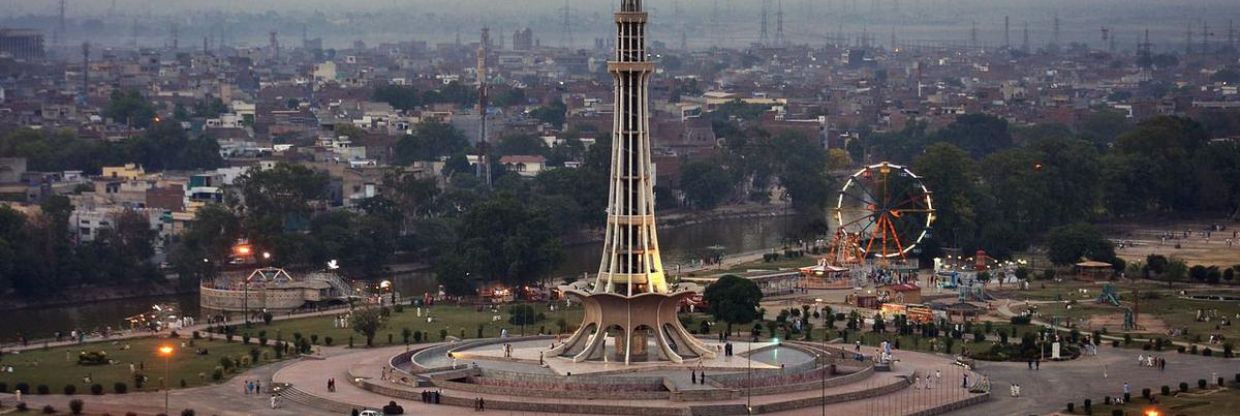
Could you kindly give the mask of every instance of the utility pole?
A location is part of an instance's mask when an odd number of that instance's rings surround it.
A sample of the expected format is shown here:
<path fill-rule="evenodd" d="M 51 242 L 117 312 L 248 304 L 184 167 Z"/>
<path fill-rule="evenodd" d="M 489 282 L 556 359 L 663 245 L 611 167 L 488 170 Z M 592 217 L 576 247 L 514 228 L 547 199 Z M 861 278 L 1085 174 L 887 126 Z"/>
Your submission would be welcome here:
<path fill-rule="evenodd" d="M 91 44 L 87 42 L 82 43 L 83 65 L 82 96 L 89 96 L 89 90 L 90 56 Z"/>
<path fill-rule="evenodd" d="M 479 102 L 478 107 L 481 123 L 478 147 L 478 156 L 477 175 L 481 177 L 488 188 L 492 186 L 490 161 L 488 159 L 487 113 L 488 105 L 488 64 L 490 41 L 489 28 L 483 27 L 481 34 L 481 41 L 477 53 L 477 75 Z"/>

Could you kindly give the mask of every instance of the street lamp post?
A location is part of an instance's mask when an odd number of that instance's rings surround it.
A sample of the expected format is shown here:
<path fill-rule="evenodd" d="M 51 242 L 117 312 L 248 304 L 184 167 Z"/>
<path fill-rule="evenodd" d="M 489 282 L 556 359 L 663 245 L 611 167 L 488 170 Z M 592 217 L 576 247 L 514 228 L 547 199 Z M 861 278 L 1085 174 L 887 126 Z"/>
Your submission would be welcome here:
<path fill-rule="evenodd" d="M 168 379 L 169 375 L 170 360 L 175 350 L 173 346 L 169 344 L 165 344 L 158 348 L 158 355 L 164 358 L 165 363 L 164 370 L 164 375 L 162 382 L 165 393 L 164 414 L 168 414 L 169 408 L 169 394 L 170 388 Z"/>

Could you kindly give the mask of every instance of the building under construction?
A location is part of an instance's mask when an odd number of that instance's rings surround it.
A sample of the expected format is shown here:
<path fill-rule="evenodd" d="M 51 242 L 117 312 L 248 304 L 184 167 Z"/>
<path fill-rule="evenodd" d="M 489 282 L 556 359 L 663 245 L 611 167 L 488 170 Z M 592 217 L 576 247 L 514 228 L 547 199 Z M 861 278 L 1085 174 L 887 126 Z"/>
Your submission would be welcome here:
<path fill-rule="evenodd" d="M 23 29 L 0 29 L 0 56 L 9 57 L 16 59 L 26 60 L 43 59 L 46 55 L 43 35 L 39 31 Z"/>

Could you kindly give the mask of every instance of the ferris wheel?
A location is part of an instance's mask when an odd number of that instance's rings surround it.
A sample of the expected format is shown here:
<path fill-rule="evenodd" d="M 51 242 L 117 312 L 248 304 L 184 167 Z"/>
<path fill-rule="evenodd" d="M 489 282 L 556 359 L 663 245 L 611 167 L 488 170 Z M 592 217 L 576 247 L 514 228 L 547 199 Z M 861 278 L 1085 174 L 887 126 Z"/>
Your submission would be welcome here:
<path fill-rule="evenodd" d="M 927 237 L 935 216 L 930 192 L 919 177 L 905 167 L 884 162 L 866 167 L 850 176 L 838 195 L 837 204 L 833 211 L 834 218 L 839 231 L 855 236 L 860 250 L 865 256 L 883 259 L 904 258 Z"/>

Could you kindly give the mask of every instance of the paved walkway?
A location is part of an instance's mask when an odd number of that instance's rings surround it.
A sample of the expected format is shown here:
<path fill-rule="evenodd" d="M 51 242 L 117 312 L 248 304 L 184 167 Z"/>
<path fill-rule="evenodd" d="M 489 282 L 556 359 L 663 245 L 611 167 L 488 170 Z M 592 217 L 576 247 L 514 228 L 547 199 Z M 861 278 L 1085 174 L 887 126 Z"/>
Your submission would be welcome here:
<path fill-rule="evenodd" d="M 959 384 L 964 373 L 959 367 L 951 365 L 949 359 L 920 353 L 899 353 L 899 361 L 894 372 L 878 373 L 864 381 L 843 386 L 778 395 L 752 396 L 751 403 L 756 405 L 854 392 L 899 382 L 911 376 L 913 368 L 920 368 L 929 374 L 935 369 L 941 370 L 942 378 L 927 389 L 922 385 L 876 399 L 827 405 L 829 414 L 907 414 L 968 397 Z M 382 366 L 389 357 L 403 351 L 404 346 L 333 355 L 323 360 L 308 360 L 285 368 L 275 374 L 273 381 L 294 384 L 298 390 L 316 397 L 354 406 L 375 408 L 395 399 L 363 390 L 343 381 L 354 375 L 379 380 Z M 746 404 L 745 398 L 709 402 L 675 402 L 668 400 L 589 400 L 590 404 L 633 406 L 669 407 L 683 407 L 695 405 Z M 474 413 L 471 409 L 400 400 L 395 400 L 411 414 L 443 414 L 448 415 Z M 479 397 L 491 402 L 515 400 L 512 396 L 444 391 L 445 395 L 462 397 L 468 399 Z M 537 398 L 540 403 L 580 403 L 581 400 L 545 398 Z M 788 415 L 799 414 L 816 414 L 823 409 L 813 408 L 779 413 Z M 327 392 L 326 380 L 332 377 L 337 378 L 337 392 Z M 427 390 L 387 383 L 388 386 L 415 391 Z M 499 415 L 522 413 L 499 411 Z M 977 374 L 971 374 L 971 380 L 977 380 Z"/>
<path fill-rule="evenodd" d="M 245 380 L 259 380 L 265 388 L 271 385 L 271 376 L 280 369 L 296 363 L 296 361 L 288 361 L 258 368 L 237 376 L 230 381 L 217 385 L 171 391 L 169 395 L 169 412 L 175 416 L 185 409 L 193 409 L 199 415 L 237 416 L 254 415 L 290 416 L 305 415 L 310 416 L 335 414 L 305 407 L 283 400 L 279 409 L 270 409 L 270 395 L 244 395 Z M 89 414 L 109 413 L 115 415 L 123 415 L 127 412 L 134 412 L 144 416 L 156 415 L 164 412 L 164 392 L 145 392 L 120 395 L 109 394 L 100 396 L 80 395 L 74 396 L 52 395 L 45 396 L 24 395 L 23 399 L 34 412 L 49 404 L 62 412 L 68 411 L 68 402 L 73 399 L 82 399 L 85 404 L 84 409 Z M 14 406 L 14 397 L 10 394 L 0 394 L 0 398 L 7 410 Z"/>
<path fill-rule="evenodd" d="M 1044 414 L 1063 409 L 1070 400 L 1080 404 L 1086 397 L 1100 404 L 1106 395 L 1116 396 L 1122 394 L 1122 383 L 1129 382 L 1133 396 L 1138 396 L 1144 387 L 1157 392 L 1163 384 L 1175 389 L 1181 381 L 1195 386 L 1198 379 L 1211 379 L 1216 375 L 1230 380 L 1240 369 L 1240 360 L 1198 356 L 1165 351 L 1159 355 L 1167 360 L 1166 371 L 1138 366 L 1136 362 L 1138 354 L 1149 354 L 1145 351 L 1102 346 L 1097 356 L 1084 356 L 1076 360 L 1059 362 L 1044 362 L 1038 371 L 1029 370 L 1026 363 L 1002 363 L 980 362 L 978 371 L 990 377 L 992 384 L 992 401 L 965 409 L 953 414 L 982 416 Z M 1022 386 L 1022 398 L 1012 398 L 1007 392 L 1013 382 Z"/>

